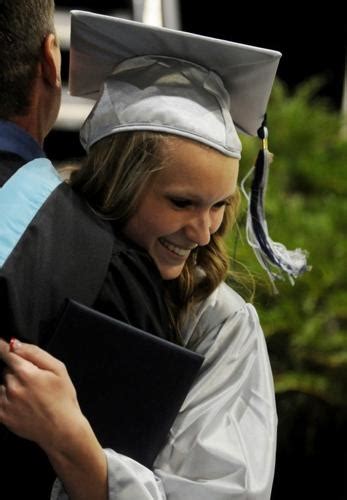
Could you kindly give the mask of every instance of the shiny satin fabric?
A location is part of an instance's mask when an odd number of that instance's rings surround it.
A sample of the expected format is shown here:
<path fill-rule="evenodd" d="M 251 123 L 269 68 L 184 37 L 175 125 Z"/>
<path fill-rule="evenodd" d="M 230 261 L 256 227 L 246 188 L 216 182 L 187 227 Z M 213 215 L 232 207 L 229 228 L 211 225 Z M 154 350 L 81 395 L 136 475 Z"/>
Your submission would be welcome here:
<path fill-rule="evenodd" d="M 255 310 L 252 305 L 246 303 L 226 285 L 222 284 L 198 309 L 186 326 L 186 344 L 206 357 L 200 374 L 184 403 L 173 426 L 167 443 L 157 458 L 152 472 L 134 461 L 111 450 L 105 450 L 108 462 L 109 482 L 109 500 L 270 500 L 275 463 L 277 418 L 272 375 L 264 336 Z M 58 480 L 52 492 L 51 500 L 63 500 L 67 498 Z"/>

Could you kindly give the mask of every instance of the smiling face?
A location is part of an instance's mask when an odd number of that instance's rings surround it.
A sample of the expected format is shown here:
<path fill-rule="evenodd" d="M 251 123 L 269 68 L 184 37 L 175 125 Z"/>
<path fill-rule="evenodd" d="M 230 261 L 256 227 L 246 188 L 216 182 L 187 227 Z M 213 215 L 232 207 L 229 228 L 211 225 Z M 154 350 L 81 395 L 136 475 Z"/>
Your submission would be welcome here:
<path fill-rule="evenodd" d="M 215 233 L 221 225 L 226 205 L 230 202 L 236 190 L 239 160 L 221 154 L 215 150 L 183 138 L 173 137 L 165 145 L 166 162 L 163 168 L 153 176 L 152 181 L 140 201 L 135 213 L 128 221 L 124 229 L 125 235 L 148 251 L 156 264 L 163 279 L 170 280 L 179 276 L 191 251 L 198 246 L 203 246 L 209 243 L 211 234 Z"/>

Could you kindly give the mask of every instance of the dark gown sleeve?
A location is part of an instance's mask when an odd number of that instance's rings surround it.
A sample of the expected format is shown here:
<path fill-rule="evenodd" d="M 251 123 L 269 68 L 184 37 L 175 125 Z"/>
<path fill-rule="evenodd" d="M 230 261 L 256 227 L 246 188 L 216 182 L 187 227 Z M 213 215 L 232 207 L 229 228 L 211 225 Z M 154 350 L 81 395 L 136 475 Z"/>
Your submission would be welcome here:
<path fill-rule="evenodd" d="M 148 254 L 139 247 L 133 245 L 116 238 L 112 257 L 104 283 L 93 307 L 101 312 L 118 319 L 131 324 L 148 332 L 169 340 L 174 340 L 166 305 L 163 299 L 164 293 L 164 283 L 153 261 Z"/>

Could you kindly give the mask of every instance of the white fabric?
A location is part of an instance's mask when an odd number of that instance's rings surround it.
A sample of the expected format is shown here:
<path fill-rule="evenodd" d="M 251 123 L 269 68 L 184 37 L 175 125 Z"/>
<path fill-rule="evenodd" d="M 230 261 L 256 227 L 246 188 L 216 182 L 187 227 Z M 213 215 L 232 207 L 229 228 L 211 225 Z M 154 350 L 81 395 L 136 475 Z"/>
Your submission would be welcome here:
<path fill-rule="evenodd" d="M 126 60 L 118 65 L 112 75 L 106 79 L 100 97 L 82 127 L 80 133 L 81 144 L 88 151 L 93 144 L 102 138 L 119 132 L 145 130 L 174 134 L 204 143 L 225 154 L 239 159 L 241 155 L 241 143 L 230 114 L 230 98 L 220 77 L 214 72 L 185 60 L 161 56 L 143 56 Z"/>
<path fill-rule="evenodd" d="M 230 113 L 237 130 L 255 136 L 263 120 L 281 54 L 277 51 L 233 42 L 147 24 L 110 16 L 74 10 L 71 14 L 71 32 L 69 78 L 69 90 L 71 95 L 97 99 L 103 84 L 117 66 L 123 62 L 134 57 L 150 55 L 163 56 L 186 60 L 201 66 L 219 75 L 230 98 Z"/>
<path fill-rule="evenodd" d="M 273 381 L 265 341 L 256 312 L 252 305 L 246 303 L 226 285 L 222 284 L 200 307 L 187 326 L 186 333 L 187 344 L 206 357 L 200 375 L 187 397 L 171 430 L 168 442 L 156 460 L 154 473 L 134 461 L 111 450 L 105 450 L 108 459 L 109 481 L 109 500 L 269 500 L 273 478 L 275 459 L 277 419 L 275 404 Z M 51 500 L 63 500 L 67 498 L 56 483 L 56 490 L 52 495 Z"/>

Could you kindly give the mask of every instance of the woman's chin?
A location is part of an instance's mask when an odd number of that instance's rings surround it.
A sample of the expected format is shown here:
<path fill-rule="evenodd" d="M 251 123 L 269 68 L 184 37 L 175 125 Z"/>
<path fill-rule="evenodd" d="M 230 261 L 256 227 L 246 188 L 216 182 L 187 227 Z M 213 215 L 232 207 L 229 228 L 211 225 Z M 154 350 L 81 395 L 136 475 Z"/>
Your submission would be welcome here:
<path fill-rule="evenodd" d="M 161 276 L 163 280 L 172 280 L 178 278 L 182 272 L 184 267 L 184 264 L 178 266 L 174 266 L 160 265 L 161 264 L 157 265 Z"/>

